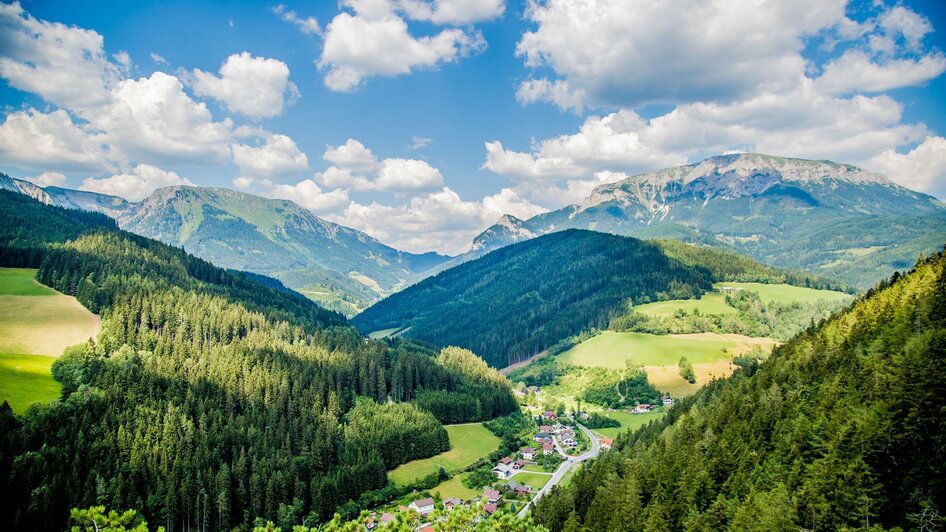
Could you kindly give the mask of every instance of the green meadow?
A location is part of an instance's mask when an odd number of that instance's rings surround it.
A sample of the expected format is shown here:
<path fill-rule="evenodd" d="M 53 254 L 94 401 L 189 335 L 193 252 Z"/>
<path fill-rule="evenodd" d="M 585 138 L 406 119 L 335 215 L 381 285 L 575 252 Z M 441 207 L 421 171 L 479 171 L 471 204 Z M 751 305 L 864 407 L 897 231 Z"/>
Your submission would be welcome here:
<path fill-rule="evenodd" d="M 426 459 L 415 460 L 401 465 L 388 473 L 389 479 L 395 483 L 407 484 L 435 472 L 442 467 L 449 473 L 456 471 L 474 463 L 498 448 L 501 440 L 480 423 L 449 425 L 445 427 L 448 432 L 451 448 L 447 451 Z"/>
<path fill-rule="evenodd" d="M 454 497 L 467 500 L 479 495 L 481 491 L 475 490 L 468 488 L 462 484 L 462 480 L 468 473 L 457 474 L 430 490 L 431 493 L 439 493 L 442 498 Z"/>
<path fill-rule="evenodd" d="M 60 397 L 61 384 L 53 379 L 50 373 L 50 368 L 55 359 L 51 357 L 36 355 L 24 355 L 0 353 L 0 401 L 6 400 L 16 413 L 23 413 L 33 402 L 48 402 Z"/>
<path fill-rule="evenodd" d="M 851 295 L 841 292 L 800 287 L 784 284 L 770 284 L 746 282 L 728 282 L 726 283 L 716 283 L 715 288 L 720 291 L 723 287 L 743 288 L 741 289 L 757 292 L 763 302 L 773 302 L 785 304 L 795 302 L 802 303 L 812 303 L 818 301 L 846 301 L 853 299 Z"/>
<path fill-rule="evenodd" d="M 625 369 L 627 359 L 632 365 L 653 366 L 676 365 L 681 356 L 686 356 L 692 364 L 713 362 L 733 357 L 732 353 L 740 347 L 740 343 L 717 335 L 657 335 L 645 333 L 604 331 L 599 334 L 577 345 L 559 356 L 560 362 L 573 365 L 614 369 Z"/>
<path fill-rule="evenodd" d="M 524 484 L 530 486 L 533 490 L 537 490 L 544 486 L 551 478 L 551 474 L 530 472 L 520 472 L 511 477 L 509 481 L 516 481 L 519 485 Z"/>
<path fill-rule="evenodd" d="M 736 314 L 736 309 L 726 304 L 724 294 L 717 292 L 712 292 L 703 295 L 701 299 L 661 301 L 632 307 L 634 311 L 653 317 L 664 317 L 671 316 L 681 309 L 692 315 L 697 309 L 702 314 Z"/>
<path fill-rule="evenodd" d="M 621 427 L 613 427 L 593 429 L 593 432 L 609 438 L 614 438 L 620 433 L 630 430 L 634 430 L 645 425 L 653 420 L 660 419 L 666 413 L 663 411 L 658 411 L 641 414 L 633 414 L 618 411 L 620 412 L 603 412 L 601 413 L 616 420 L 621 423 Z"/>

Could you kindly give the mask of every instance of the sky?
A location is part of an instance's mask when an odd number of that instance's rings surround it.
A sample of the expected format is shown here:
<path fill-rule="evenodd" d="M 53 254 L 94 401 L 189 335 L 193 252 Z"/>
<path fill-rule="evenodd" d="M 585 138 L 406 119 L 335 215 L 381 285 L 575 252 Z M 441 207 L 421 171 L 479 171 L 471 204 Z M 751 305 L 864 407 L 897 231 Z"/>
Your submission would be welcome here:
<path fill-rule="evenodd" d="M 0 171 L 45 186 L 53 185 L 117 195 L 137 202 L 159 187 L 183 184 L 226 187 L 269 197 L 290 199 L 326 219 L 364 231 L 387 244 L 409 251 L 463 252 L 474 236 L 507 213 L 524 218 L 582 200 L 598 185 L 659 168 L 695 162 L 712 155 L 742 151 L 851 163 L 886 175 L 899 184 L 946 200 L 946 7 L 942 1 L 746 0 L 529 0 L 343 0 L 339 2 L 71 1 L 0 2 Z"/>

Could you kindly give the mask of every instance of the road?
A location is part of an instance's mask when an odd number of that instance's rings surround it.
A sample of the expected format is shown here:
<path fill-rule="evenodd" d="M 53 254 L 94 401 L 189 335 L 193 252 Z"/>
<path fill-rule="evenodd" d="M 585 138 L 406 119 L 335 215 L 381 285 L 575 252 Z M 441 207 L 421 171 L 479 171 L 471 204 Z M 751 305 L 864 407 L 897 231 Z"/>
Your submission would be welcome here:
<path fill-rule="evenodd" d="M 524 517 L 531 506 L 549 491 L 563 479 L 568 471 L 582 462 L 598 456 L 600 449 L 599 442 L 589 429 L 580 424 L 576 425 L 584 432 L 591 442 L 591 448 L 584 453 L 576 457 L 568 457 L 556 470 L 549 481 L 536 493 L 535 497 L 520 510 L 517 515 L 520 518 Z M 556 446 L 559 439 L 555 438 Z"/>

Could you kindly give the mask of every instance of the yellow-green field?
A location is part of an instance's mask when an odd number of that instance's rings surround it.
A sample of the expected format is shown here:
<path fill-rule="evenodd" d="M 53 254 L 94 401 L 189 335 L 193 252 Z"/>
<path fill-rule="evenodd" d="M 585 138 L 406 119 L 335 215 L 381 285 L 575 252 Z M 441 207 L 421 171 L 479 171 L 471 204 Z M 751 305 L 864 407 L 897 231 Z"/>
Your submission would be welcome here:
<path fill-rule="evenodd" d="M 85 308 L 74 297 L 63 295 L 34 281 L 35 270 L 9 269 L 0 269 L 0 353 L 59 356 L 65 348 L 97 336 L 100 328 L 100 319 Z"/>
<path fill-rule="evenodd" d="M 16 412 L 21 413 L 33 402 L 47 402 L 60 396 L 60 384 L 51 377 L 50 368 L 54 360 L 67 347 L 97 336 L 100 328 L 100 319 L 80 305 L 76 299 L 59 293 L 35 281 L 35 269 L 0 269 L 0 401 L 7 400 Z"/>
<path fill-rule="evenodd" d="M 33 402 L 47 402 L 56 399 L 60 396 L 61 387 L 60 383 L 53 379 L 50 373 L 51 366 L 55 359 L 51 357 L 36 355 L 23 355 L 0 353 L 0 401 L 7 401 L 16 413 L 23 413 Z"/>
<path fill-rule="evenodd" d="M 696 309 L 701 313 L 705 315 L 712 314 L 732 314 L 737 312 L 736 309 L 726 304 L 724 294 L 717 292 L 712 292 L 703 295 L 701 299 L 679 300 L 662 301 L 636 306 L 632 310 L 653 317 L 666 317 L 671 316 L 679 310 L 683 310 L 692 315 Z"/>
<path fill-rule="evenodd" d="M 544 486 L 551 478 L 551 474 L 528 472 L 521 472 L 514 475 L 510 480 L 514 480 L 520 485 L 524 484 L 530 486 L 533 490 L 537 490 Z"/>
<path fill-rule="evenodd" d="M 454 497 L 466 500 L 478 495 L 482 492 L 468 488 L 462 484 L 462 479 L 469 473 L 463 473 L 454 476 L 430 490 L 431 493 L 439 493 L 442 498 Z"/>
<path fill-rule="evenodd" d="M 631 414 L 624 412 L 603 412 L 601 413 L 616 420 L 621 423 L 621 427 L 613 427 L 593 429 L 593 432 L 609 438 L 615 438 L 618 434 L 629 430 L 633 430 L 645 425 L 651 421 L 662 417 L 666 413 L 663 411 L 656 411 L 643 414 Z"/>
<path fill-rule="evenodd" d="M 730 283 L 718 283 L 714 285 L 717 290 L 721 290 L 725 287 L 741 288 L 759 293 L 760 299 L 764 302 L 791 303 L 795 302 L 804 303 L 812 303 L 818 301 L 847 301 L 853 299 L 851 295 L 845 293 L 827 290 L 821 290 L 794 286 L 786 284 L 772 284 L 732 282 Z"/>
<path fill-rule="evenodd" d="M 677 335 L 657 335 L 645 333 L 604 331 L 560 355 L 560 362 L 580 366 L 614 369 L 625 369 L 627 359 L 632 365 L 649 366 L 676 365 L 681 356 L 685 356 L 693 364 L 717 362 L 747 351 L 754 345 L 773 345 L 774 341 L 737 335 L 724 335 L 712 333 Z"/>
<path fill-rule="evenodd" d="M 456 471 L 474 463 L 498 448 L 501 440 L 480 423 L 471 424 L 452 425 L 444 426 L 449 433 L 450 450 L 426 459 L 412 461 L 402 465 L 388 473 L 389 479 L 396 483 L 407 484 L 435 472 L 442 466 L 448 473 Z"/>

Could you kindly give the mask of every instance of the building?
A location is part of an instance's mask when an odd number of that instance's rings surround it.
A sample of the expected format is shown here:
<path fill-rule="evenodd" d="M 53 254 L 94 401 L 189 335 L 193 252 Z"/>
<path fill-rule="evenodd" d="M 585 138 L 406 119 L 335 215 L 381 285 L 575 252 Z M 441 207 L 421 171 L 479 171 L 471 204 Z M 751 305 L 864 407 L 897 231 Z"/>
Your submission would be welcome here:
<path fill-rule="evenodd" d="M 535 442 L 544 442 L 551 441 L 551 437 L 549 432 L 539 432 L 541 433 L 536 433 L 533 438 Z"/>
<path fill-rule="evenodd" d="M 635 409 L 631 412 L 637 414 L 646 413 L 650 412 L 651 408 L 651 405 L 647 404 L 639 404 L 634 408 Z"/>
<path fill-rule="evenodd" d="M 662 398 L 662 402 L 665 407 L 669 407 L 673 405 L 673 400 L 670 396 L 669 394 L 665 394 Z"/>
<path fill-rule="evenodd" d="M 542 425 L 538 428 L 541 433 L 545 433 L 547 434 L 553 432 L 553 427 L 548 425 Z"/>
<path fill-rule="evenodd" d="M 486 489 L 483 493 L 483 499 L 488 503 L 496 504 L 500 500 L 501 496 L 499 490 L 494 490 Z"/>
<path fill-rule="evenodd" d="M 435 504 L 433 498 L 424 498 L 410 503 L 409 508 L 414 510 L 418 512 L 421 516 L 425 516 L 433 511 Z"/>
<path fill-rule="evenodd" d="M 517 459 L 512 465 L 513 469 L 519 470 L 524 468 L 526 462 L 522 459 Z"/>
<path fill-rule="evenodd" d="M 555 420 L 557 419 L 557 415 L 555 412 L 551 411 L 544 411 L 542 415 L 542 418 L 548 420 Z"/>
<path fill-rule="evenodd" d="M 392 522 L 395 518 L 393 514 L 385 512 L 380 518 L 380 523 L 385 524 Z"/>
<path fill-rule="evenodd" d="M 524 459 L 529 460 L 533 460 L 535 457 L 536 451 L 534 448 L 528 447 L 522 449 L 522 454 Z"/>
<path fill-rule="evenodd" d="M 443 505 L 446 510 L 451 510 L 458 506 L 462 506 L 464 502 L 460 499 L 452 497 L 443 500 Z"/>
<path fill-rule="evenodd" d="M 600 441 L 600 445 L 602 449 L 609 449 L 611 448 L 613 444 L 613 440 L 610 438 L 604 438 Z"/>
<path fill-rule="evenodd" d="M 499 465 L 491 470 L 499 479 L 505 479 L 511 477 L 511 471 L 509 467 L 503 465 Z"/>
<path fill-rule="evenodd" d="M 542 444 L 542 448 L 543 454 L 548 455 L 554 454 L 555 450 L 554 446 L 552 443 L 546 442 Z"/>
<path fill-rule="evenodd" d="M 504 457 L 499 461 L 504 465 L 509 465 L 512 461 L 512 459 L 511 458 L 507 456 L 508 457 Z"/>
<path fill-rule="evenodd" d="M 367 530 L 374 530 L 378 525 L 377 521 L 373 518 L 369 517 L 365 523 L 365 526 Z"/>
<path fill-rule="evenodd" d="M 483 508 L 485 513 L 491 515 L 496 512 L 498 508 L 497 504 L 493 503 L 489 503 L 483 506 Z"/>
<path fill-rule="evenodd" d="M 531 492 L 531 488 L 529 486 L 525 485 L 518 485 L 513 488 L 513 492 L 518 495 L 519 494 L 527 494 Z"/>

